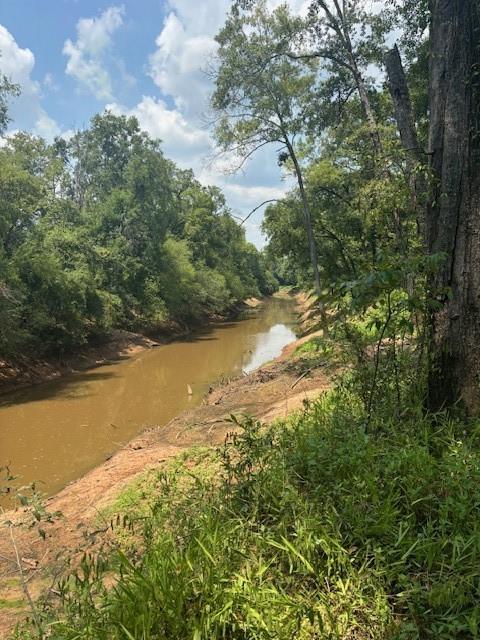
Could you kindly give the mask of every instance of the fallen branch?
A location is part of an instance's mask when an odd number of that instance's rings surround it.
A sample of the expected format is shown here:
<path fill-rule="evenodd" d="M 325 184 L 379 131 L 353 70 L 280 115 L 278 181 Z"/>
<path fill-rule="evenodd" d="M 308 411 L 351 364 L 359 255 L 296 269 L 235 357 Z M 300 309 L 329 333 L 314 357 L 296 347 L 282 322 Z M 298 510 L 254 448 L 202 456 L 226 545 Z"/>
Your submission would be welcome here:
<path fill-rule="evenodd" d="M 304 378 L 313 370 L 317 367 L 315 365 L 307 370 L 298 378 L 297 378 L 291 386 L 291 390 L 292 389 Z"/>

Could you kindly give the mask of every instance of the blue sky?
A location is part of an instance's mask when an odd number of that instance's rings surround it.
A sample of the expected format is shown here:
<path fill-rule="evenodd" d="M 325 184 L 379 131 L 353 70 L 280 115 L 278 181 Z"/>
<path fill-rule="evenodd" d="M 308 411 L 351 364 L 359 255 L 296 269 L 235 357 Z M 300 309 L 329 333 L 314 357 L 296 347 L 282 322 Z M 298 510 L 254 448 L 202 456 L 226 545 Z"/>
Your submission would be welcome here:
<path fill-rule="evenodd" d="M 218 166 L 206 162 L 212 154 L 213 144 L 209 130 L 205 125 L 205 114 L 211 85 L 203 70 L 216 49 L 213 37 L 223 23 L 231 0 L 27 0 L 0 0 L 0 71 L 22 86 L 22 97 L 11 102 L 11 131 L 26 130 L 50 138 L 60 134 L 67 136 L 74 130 L 85 126 L 93 114 L 109 108 L 115 112 L 136 115 L 142 127 L 154 137 L 162 139 L 165 153 L 183 167 L 191 167 L 204 184 L 216 184 L 223 189 L 229 204 L 238 215 L 246 214 L 264 200 L 280 196 L 285 190 L 275 156 L 275 149 L 266 149 L 250 162 L 242 174 L 227 177 Z M 263 241 L 260 231 L 261 209 L 246 225 L 248 238 L 260 246 Z M 293 10 L 302 10 L 306 0 L 290 0 Z"/>

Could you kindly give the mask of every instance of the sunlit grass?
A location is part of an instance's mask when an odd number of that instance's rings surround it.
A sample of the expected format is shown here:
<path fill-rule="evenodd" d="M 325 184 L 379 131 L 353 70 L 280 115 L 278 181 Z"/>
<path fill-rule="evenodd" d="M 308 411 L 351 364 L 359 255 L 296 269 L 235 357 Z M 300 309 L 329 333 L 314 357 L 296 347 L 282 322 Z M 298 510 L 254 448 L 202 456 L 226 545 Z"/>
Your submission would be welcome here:
<path fill-rule="evenodd" d="M 18 609 L 24 607 L 25 605 L 24 601 L 21 599 L 6 599 L 0 598 L 0 610 L 3 609 Z"/>
<path fill-rule="evenodd" d="M 219 454 L 201 450 L 170 462 L 162 472 L 149 472 L 119 498 L 109 515 L 124 514 L 129 522 L 118 525 L 120 548 L 107 558 L 86 558 L 79 572 L 63 584 L 60 610 L 44 614 L 50 638 L 112 640 L 128 638 L 137 640 L 268 639 L 465 638 L 476 637 L 480 615 L 480 523 L 479 518 L 480 454 L 478 449 L 480 430 L 475 424 L 465 433 L 464 427 L 441 417 L 431 423 L 414 404 L 400 422 L 378 414 L 366 435 L 364 409 L 355 394 L 343 387 L 307 407 L 306 412 L 267 428 L 249 419 Z"/>

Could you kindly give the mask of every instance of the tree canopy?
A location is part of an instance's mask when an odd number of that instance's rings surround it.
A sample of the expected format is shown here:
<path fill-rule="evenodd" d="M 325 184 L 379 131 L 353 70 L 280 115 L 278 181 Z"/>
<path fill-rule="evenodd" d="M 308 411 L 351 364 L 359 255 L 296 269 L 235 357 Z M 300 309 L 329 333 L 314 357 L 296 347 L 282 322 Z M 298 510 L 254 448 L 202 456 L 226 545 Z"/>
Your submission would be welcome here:
<path fill-rule="evenodd" d="M 21 351 L 37 355 L 63 352 L 105 335 L 113 328 L 153 331 L 170 319 L 190 325 L 211 314 L 227 312 L 239 299 L 273 291 L 276 283 L 267 270 L 264 258 L 245 238 L 244 230 L 234 220 L 219 189 L 202 186 L 189 171 L 181 170 L 163 155 L 160 144 L 141 131 L 136 119 L 107 113 L 94 117 L 89 128 L 78 132 L 67 142 L 60 138 L 49 144 L 40 138 L 22 132 L 9 137 L 0 152 L 0 294 L 2 298 L 0 330 L 0 351 L 4 356 Z"/>
<path fill-rule="evenodd" d="M 476 375 L 480 373 L 476 331 L 476 249 L 472 241 L 472 217 L 476 215 L 478 100 L 478 48 L 473 44 L 478 30 L 478 9 L 470 2 L 429 3 L 392 0 L 379 10 L 363 0 L 312 0 L 304 17 L 293 15 L 285 4 L 271 11 L 264 0 L 236 0 L 218 37 L 219 51 L 212 105 L 216 114 L 216 135 L 222 149 L 237 153 L 243 162 L 264 145 L 275 143 L 286 175 L 295 174 L 297 182 L 286 197 L 267 208 L 263 227 L 270 241 L 268 252 L 280 280 L 315 285 L 320 306 L 329 305 L 332 323 L 341 334 L 351 336 L 357 317 L 375 312 L 379 338 L 395 342 L 400 334 L 418 343 L 419 357 L 428 371 L 430 408 L 454 407 L 460 399 L 468 412 L 477 413 L 480 403 Z M 453 24 L 463 33 L 464 49 L 451 50 Z M 446 309 L 458 319 L 448 330 L 445 326 Z M 469 167 L 467 183 L 461 181 L 457 166 Z M 457 341 L 472 334 L 467 352 Z M 457 64 L 464 81 L 459 82 L 451 65 Z M 447 149 L 442 143 L 444 135 L 450 141 Z M 450 295 L 458 296 L 456 304 L 450 303 Z M 393 46 L 392 35 L 398 36 L 398 45 Z M 421 359 L 428 353 L 435 362 Z M 461 367 L 469 360 L 469 373 Z M 468 316 L 467 325 L 457 331 Z"/>

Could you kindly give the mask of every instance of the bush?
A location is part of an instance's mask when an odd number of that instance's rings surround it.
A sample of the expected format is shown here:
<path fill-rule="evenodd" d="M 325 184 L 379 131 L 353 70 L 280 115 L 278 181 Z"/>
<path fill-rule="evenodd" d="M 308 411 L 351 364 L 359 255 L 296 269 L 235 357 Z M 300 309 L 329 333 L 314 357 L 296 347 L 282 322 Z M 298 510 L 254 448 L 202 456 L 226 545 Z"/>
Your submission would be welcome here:
<path fill-rule="evenodd" d="M 460 426 L 440 416 L 434 421 L 424 419 L 415 407 L 399 422 L 377 414 L 366 435 L 364 407 L 354 392 L 342 386 L 287 421 L 268 427 L 247 419 L 241 423 L 213 464 L 209 458 L 206 477 L 201 464 L 177 465 L 145 481 L 126 517 L 133 530 L 123 539 L 122 550 L 101 561 L 86 558 L 80 572 L 62 584 L 62 605 L 49 629 L 51 639 L 209 639 L 214 638 L 299 640 L 315 638 L 442 639 L 477 637 L 480 608 L 478 604 L 480 537 L 478 488 L 480 481 L 479 426 L 475 425 L 467 435 Z"/>

